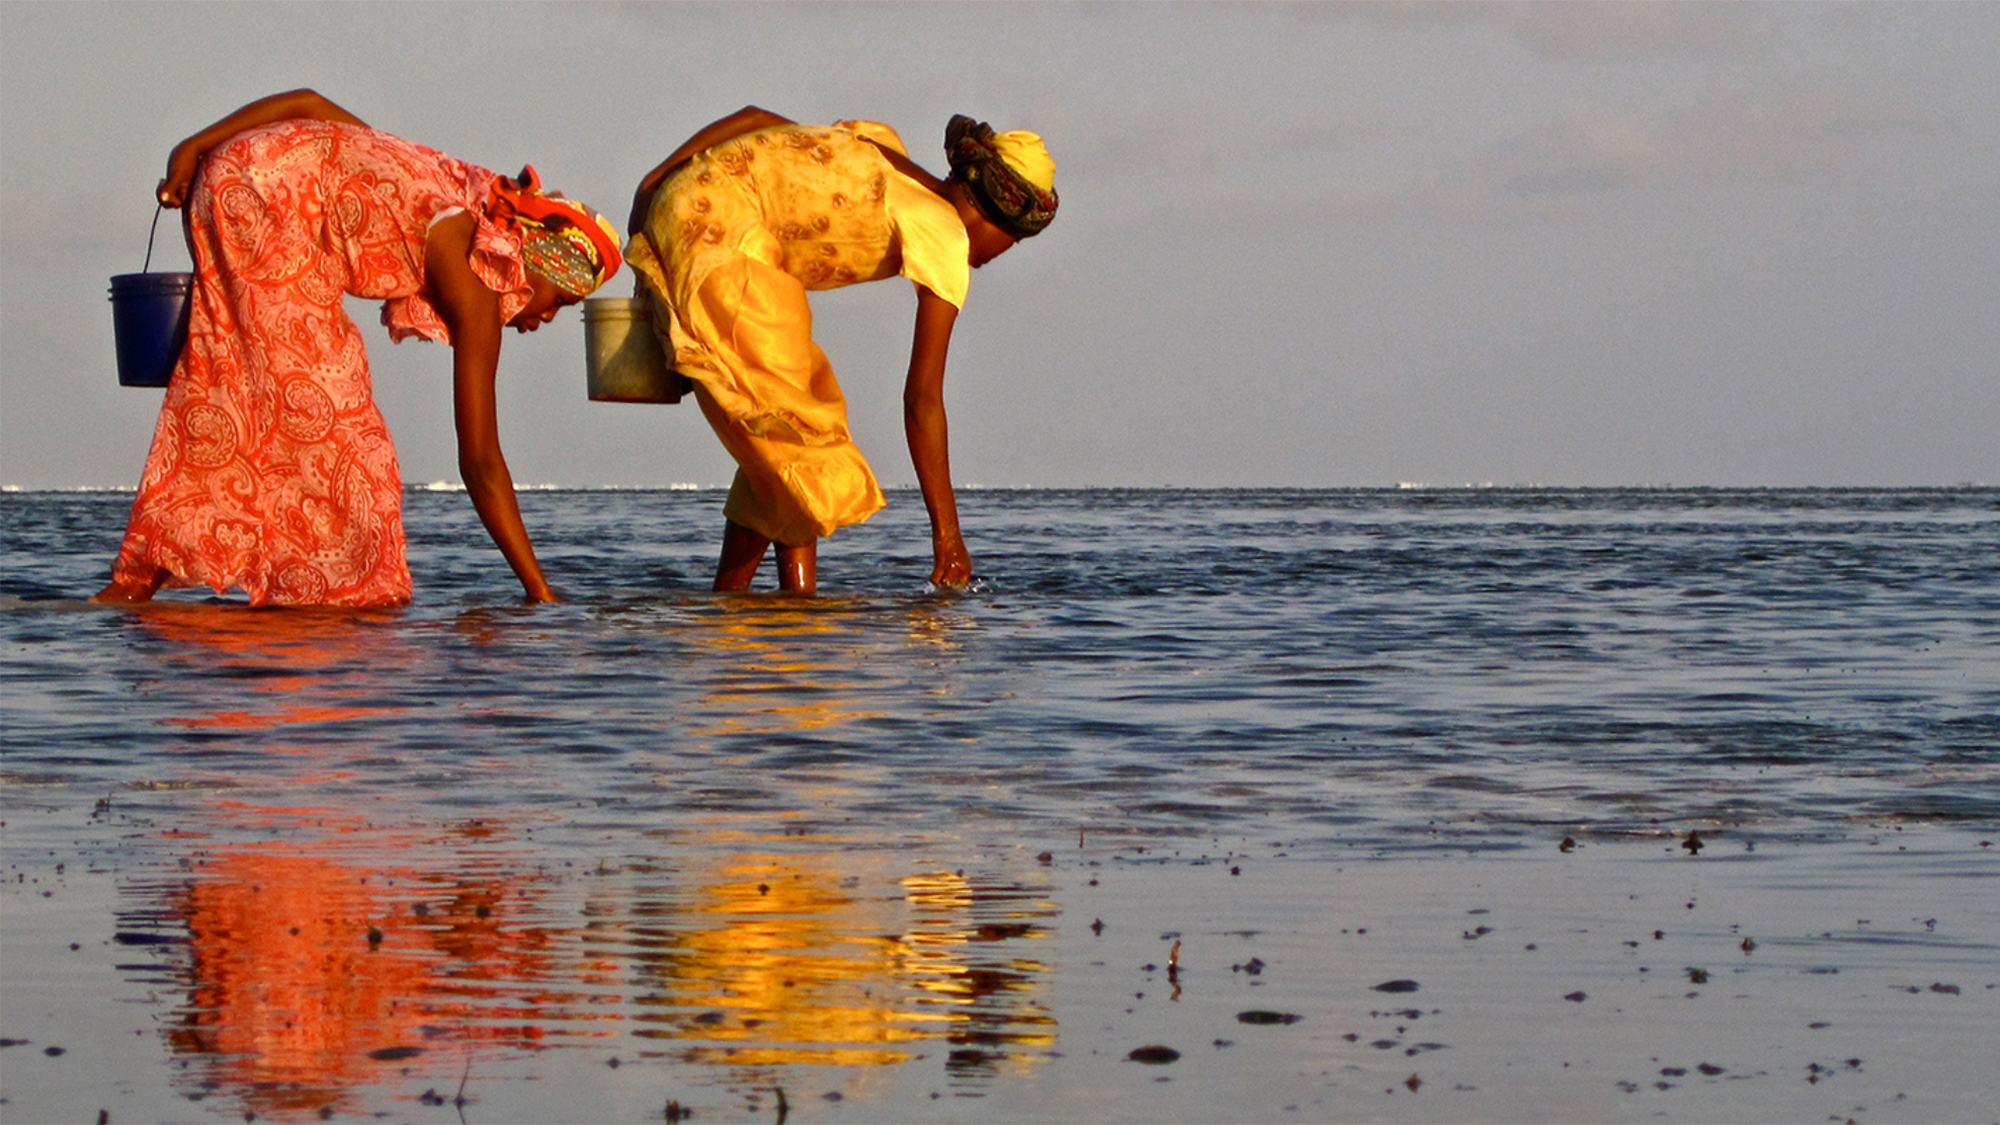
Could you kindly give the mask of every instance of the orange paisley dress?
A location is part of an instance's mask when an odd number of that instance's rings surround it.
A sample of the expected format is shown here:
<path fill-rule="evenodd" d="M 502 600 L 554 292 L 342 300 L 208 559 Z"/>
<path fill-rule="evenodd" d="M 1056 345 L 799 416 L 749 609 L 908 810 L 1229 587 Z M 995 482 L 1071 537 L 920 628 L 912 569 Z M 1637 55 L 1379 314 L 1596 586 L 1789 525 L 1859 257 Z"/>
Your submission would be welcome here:
<path fill-rule="evenodd" d="M 416 337 L 449 343 L 449 331 L 424 294 L 424 247 L 431 224 L 462 209 L 475 214 L 476 230 L 469 264 L 481 281 L 500 294 L 503 323 L 530 299 L 517 229 L 488 219 L 481 208 L 495 173 L 387 134 L 346 123 L 294 120 L 247 130 L 206 154 L 185 209 L 195 274 L 188 340 L 168 387 L 114 572 L 114 580 L 143 584 L 164 568 L 169 585 L 243 589 L 252 604 L 371 606 L 407 602 L 412 594 L 401 515 L 402 485 L 392 440 L 376 404 L 360 331 L 342 307 L 346 295 L 385 300 L 381 318 L 395 341 Z"/>
<path fill-rule="evenodd" d="M 848 120 L 832 126 L 783 125 L 746 134 L 707 149 L 665 182 L 652 198 L 645 229 L 626 250 L 677 369 L 693 381 L 702 412 L 739 467 L 724 511 L 729 519 L 779 543 L 802 545 L 867 518 L 885 504 L 875 476 L 849 433 L 844 397 L 828 359 L 814 341 L 807 292 L 901 276 L 962 308 L 969 285 L 968 235 L 952 204 L 895 168 L 871 140 L 904 153 L 902 142 L 886 124 Z"/>

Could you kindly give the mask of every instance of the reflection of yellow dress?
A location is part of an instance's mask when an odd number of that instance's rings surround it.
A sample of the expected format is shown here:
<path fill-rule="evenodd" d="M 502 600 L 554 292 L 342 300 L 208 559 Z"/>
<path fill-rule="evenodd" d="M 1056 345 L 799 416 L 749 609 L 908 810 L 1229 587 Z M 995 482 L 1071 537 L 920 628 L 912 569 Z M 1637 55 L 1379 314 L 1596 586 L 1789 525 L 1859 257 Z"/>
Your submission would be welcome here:
<path fill-rule="evenodd" d="M 702 411 L 740 467 L 725 510 L 727 517 L 778 542 L 801 545 L 866 518 L 884 505 L 879 486 L 848 431 L 844 399 L 829 362 L 812 339 L 807 292 L 900 275 L 962 307 L 969 279 L 966 230 L 950 203 L 897 170 L 866 137 L 902 152 L 901 140 L 886 125 L 847 121 L 833 127 L 786 125 L 746 134 L 700 153 L 656 192 L 644 234 L 633 239 L 627 257 L 652 301 L 656 330 L 663 330 L 680 371 L 694 381 Z"/>

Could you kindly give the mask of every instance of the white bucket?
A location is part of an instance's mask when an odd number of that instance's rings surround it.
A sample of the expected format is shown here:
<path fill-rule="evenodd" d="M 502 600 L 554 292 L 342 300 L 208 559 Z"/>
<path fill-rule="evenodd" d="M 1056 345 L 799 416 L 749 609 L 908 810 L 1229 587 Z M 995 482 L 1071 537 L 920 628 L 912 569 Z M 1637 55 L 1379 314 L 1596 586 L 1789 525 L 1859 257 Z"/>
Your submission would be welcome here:
<path fill-rule="evenodd" d="M 585 331 L 588 398 L 592 401 L 634 403 L 678 403 L 691 384 L 671 367 L 651 325 L 646 301 L 638 298 L 589 298 L 582 303 Z"/>

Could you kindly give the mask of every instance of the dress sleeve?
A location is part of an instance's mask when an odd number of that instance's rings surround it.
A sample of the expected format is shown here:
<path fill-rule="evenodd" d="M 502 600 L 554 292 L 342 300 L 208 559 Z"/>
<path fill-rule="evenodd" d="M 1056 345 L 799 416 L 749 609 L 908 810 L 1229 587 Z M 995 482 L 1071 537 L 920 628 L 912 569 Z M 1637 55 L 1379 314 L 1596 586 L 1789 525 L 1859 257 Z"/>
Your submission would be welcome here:
<path fill-rule="evenodd" d="M 476 277 L 486 286 L 500 295 L 500 320 L 504 326 L 529 302 L 532 292 L 521 254 L 521 236 L 511 223 L 494 222 L 482 209 L 475 209 L 475 231 L 467 263 Z M 381 319 L 395 342 L 419 338 L 450 344 L 449 330 L 421 289 L 415 293 L 390 299 L 384 302 Z M 451 206 L 438 211 L 430 220 L 429 226 L 468 209 L 462 206 Z"/>
<path fill-rule="evenodd" d="M 969 237 L 953 206 L 912 178 L 890 168 L 886 176 L 885 205 L 901 251 L 901 275 L 962 309 L 969 287 Z M 886 124 L 863 120 L 842 120 L 834 126 L 907 156 L 907 150 L 897 132 Z"/>
<path fill-rule="evenodd" d="M 904 174 L 891 169 L 886 178 L 885 204 L 901 251 L 901 275 L 962 309 L 969 289 L 969 236 L 953 205 Z"/>

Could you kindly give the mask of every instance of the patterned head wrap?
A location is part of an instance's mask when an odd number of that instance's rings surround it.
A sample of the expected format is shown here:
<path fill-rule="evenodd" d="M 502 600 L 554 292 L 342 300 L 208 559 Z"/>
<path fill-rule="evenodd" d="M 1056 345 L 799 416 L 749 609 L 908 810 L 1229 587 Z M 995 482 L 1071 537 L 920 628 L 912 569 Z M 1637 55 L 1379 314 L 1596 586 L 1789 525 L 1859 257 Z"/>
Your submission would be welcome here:
<path fill-rule="evenodd" d="M 538 172 L 526 165 L 517 181 L 498 176 L 489 188 L 488 211 L 495 220 L 513 222 L 522 233 L 522 258 L 524 266 L 567 294 L 579 297 L 592 293 L 616 272 L 622 261 L 616 229 L 606 218 L 578 202 L 542 192 Z"/>
<path fill-rule="evenodd" d="M 1045 228 L 1053 218 L 1059 201 L 1053 186 L 1054 167 L 1038 137 L 1031 133 L 1013 132 L 996 135 L 990 126 L 965 115 L 953 115 L 946 129 L 945 147 L 952 178 L 971 187 L 971 195 L 987 219 L 1016 239 L 1031 237 Z"/>

